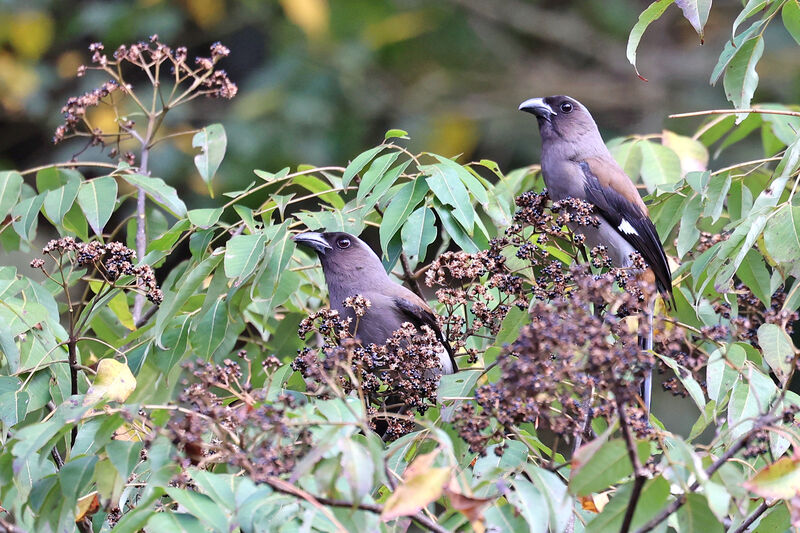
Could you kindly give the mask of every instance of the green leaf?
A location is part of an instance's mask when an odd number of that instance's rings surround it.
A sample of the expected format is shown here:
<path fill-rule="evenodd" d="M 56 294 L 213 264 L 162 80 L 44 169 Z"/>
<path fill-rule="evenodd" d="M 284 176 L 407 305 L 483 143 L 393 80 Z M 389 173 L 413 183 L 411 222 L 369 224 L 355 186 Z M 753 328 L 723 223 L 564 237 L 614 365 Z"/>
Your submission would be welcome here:
<path fill-rule="evenodd" d="M 642 156 L 639 146 L 639 140 L 626 141 L 613 144 L 609 141 L 609 147 L 611 154 L 627 175 L 633 179 L 640 175 Z"/>
<path fill-rule="evenodd" d="M 745 41 L 749 39 L 759 31 L 764 22 L 763 19 L 755 22 L 746 30 L 737 36 L 732 40 L 727 41 L 712 72 L 710 80 L 710 84 L 715 85 L 719 78 L 726 69 Z"/>
<path fill-rule="evenodd" d="M 715 176 L 709 183 L 707 190 L 707 199 L 703 212 L 703 216 L 712 218 L 712 222 L 716 223 L 721 216 L 726 198 L 732 182 L 731 174 L 727 172 L 722 176 Z"/>
<path fill-rule="evenodd" d="M 727 419 L 731 434 L 731 438 L 736 439 L 748 432 L 753 427 L 754 421 L 759 415 L 766 413 L 773 398 L 778 390 L 770 378 L 766 376 L 751 363 L 746 361 L 744 371 L 747 381 L 740 380 L 735 383 L 728 407 Z"/>
<path fill-rule="evenodd" d="M 187 214 L 187 209 L 184 203 L 179 197 L 176 189 L 165 183 L 163 179 L 136 174 L 121 174 L 120 176 L 126 181 L 132 185 L 141 189 L 156 203 L 178 218 L 181 218 Z"/>
<path fill-rule="evenodd" d="M 431 209 L 423 206 L 412 213 L 408 218 L 401 231 L 401 237 L 403 245 L 403 249 L 407 256 L 416 258 L 417 262 L 424 262 L 428 246 L 436 239 L 437 233 L 435 223 L 435 215 Z"/>
<path fill-rule="evenodd" d="M 106 445 L 105 450 L 108 455 L 111 462 L 117 470 L 123 479 L 127 479 L 134 469 L 140 460 L 140 453 L 143 446 L 142 442 L 119 440 L 113 440 Z"/>
<path fill-rule="evenodd" d="M 342 184 L 343 188 L 348 187 L 353 178 L 381 151 L 387 147 L 384 145 L 380 145 L 363 152 L 355 157 L 352 161 L 346 168 L 342 176 Z"/>
<path fill-rule="evenodd" d="M 729 291 L 731 279 L 760 235 L 766 224 L 767 220 L 765 216 L 761 215 L 754 218 L 749 225 L 744 223 L 737 228 L 720 251 L 719 257 L 715 258 L 711 265 L 712 271 L 716 271 L 714 286 L 717 291 L 721 293 Z M 731 260 L 730 255 L 733 251 L 737 252 L 735 257 Z M 746 235 L 742 235 L 746 230 Z"/>
<path fill-rule="evenodd" d="M 227 306 L 224 298 L 218 298 L 205 314 L 199 318 L 194 332 L 190 334 L 190 342 L 196 356 L 208 361 L 224 339 L 227 326 Z"/>
<path fill-rule="evenodd" d="M 166 491 L 169 496 L 189 511 L 190 514 L 196 517 L 206 525 L 211 527 L 218 532 L 225 532 L 229 531 L 229 521 L 222 509 L 207 496 L 188 490 L 181 489 L 173 487 L 167 487 Z"/>
<path fill-rule="evenodd" d="M 590 443 L 580 448 L 573 459 L 573 467 L 570 474 L 569 489 L 571 493 L 581 496 L 604 490 L 623 478 L 632 474 L 633 469 L 625 442 L 621 439 L 616 439 L 605 442 L 597 450 Z M 649 455 L 649 443 L 640 440 L 637 444 L 637 452 L 642 462 L 646 462 Z"/>
<path fill-rule="evenodd" d="M 13 223 L 14 229 L 21 238 L 26 241 L 30 241 L 35 238 L 39 212 L 42 207 L 46 195 L 40 194 L 23 200 L 12 209 L 11 216 L 15 219 Z"/>
<path fill-rule="evenodd" d="M 642 155 L 642 164 L 641 171 L 642 179 L 649 192 L 653 192 L 659 185 L 663 185 L 677 183 L 682 177 L 680 160 L 677 154 L 671 149 L 665 146 L 649 141 L 643 141 L 639 142 Z"/>
<path fill-rule="evenodd" d="M 72 207 L 76 199 L 81 181 L 76 178 L 70 180 L 62 186 L 56 189 L 48 191 L 45 196 L 44 205 L 45 212 L 50 219 L 56 224 L 61 224 L 65 215 Z"/>
<path fill-rule="evenodd" d="M 440 162 L 438 166 L 447 178 L 451 180 L 451 176 L 456 177 L 466 186 L 474 198 L 480 203 L 485 206 L 489 201 L 487 192 L 484 186 L 481 182 L 469 169 L 450 159 L 436 154 L 430 154 Z"/>
<path fill-rule="evenodd" d="M 379 231 L 381 247 L 385 251 L 389 242 L 392 238 L 400 229 L 408 217 L 413 211 L 425 196 L 429 189 L 425 179 L 418 178 L 403 185 L 398 191 L 385 210 Z"/>
<path fill-rule="evenodd" d="M 87 220 L 78 204 L 73 203 L 72 207 L 64 216 L 62 222 L 64 228 L 68 233 L 72 234 L 81 240 L 85 241 L 89 240 Z"/>
<path fill-rule="evenodd" d="M 298 185 L 315 194 L 320 195 L 317 197 L 337 209 L 342 209 L 346 205 L 344 201 L 338 193 L 332 189 L 331 185 L 312 175 L 299 175 L 292 179 L 292 183 Z"/>
<path fill-rule="evenodd" d="M 784 385 L 789 376 L 794 365 L 794 358 L 795 354 L 794 345 L 791 338 L 782 327 L 772 323 L 765 323 L 760 326 L 757 333 L 759 346 L 761 346 L 764 359 L 775 373 L 782 385 Z"/>
<path fill-rule="evenodd" d="M 67 501 L 72 502 L 76 502 L 78 497 L 82 496 L 93 476 L 95 464 L 99 458 L 96 455 L 73 458 L 70 461 L 66 462 L 59 472 L 60 483 L 62 494 Z"/>
<path fill-rule="evenodd" d="M 509 502 L 513 504 L 521 516 L 523 516 L 528 525 L 530 533 L 547 533 L 548 529 L 549 516 L 549 512 L 544 495 L 540 492 L 536 486 L 519 475 L 512 482 L 514 490 L 508 497 Z"/>
<path fill-rule="evenodd" d="M 81 184 L 78 191 L 77 200 L 90 226 L 98 236 L 101 236 L 105 225 L 113 212 L 115 205 L 118 191 L 116 181 L 113 177 L 105 176 L 85 181 Z"/>
<path fill-rule="evenodd" d="M 670 367 L 686 389 L 702 414 L 705 407 L 705 398 L 702 389 L 689 371 L 670 357 L 656 353 L 655 355 L 669 367 Z"/>
<path fill-rule="evenodd" d="M 240 286 L 243 281 L 253 273 L 265 251 L 266 237 L 262 232 L 250 235 L 238 235 L 232 238 L 227 242 L 225 251 L 224 266 L 226 276 L 231 279 L 235 278 L 234 287 Z"/>
<path fill-rule="evenodd" d="M 680 533 L 714 533 L 718 532 L 722 533 L 724 529 L 721 523 L 710 510 L 706 497 L 702 494 L 693 493 L 686 495 L 686 500 L 684 504 L 677 512 L 677 519 Z"/>
<path fill-rule="evenodd" d="M 461 398 L 471 396 L 474 387 L 483 372 L 476 370 L 465 370 L 456 373 L 441 376 L 437 397 L 438 401 L 452 400 L 454 398 Z"/>
<path fill-rule="evenodd" d="M 641 492 L 634 514 L 631 525 L 631 531 L 635 531 L 657 515 L 666 503 L 670 493 L 670 483 L 660 476 L 646 482 Z M 632 487 L 632 483 L 627 483 L 617 489 L 614 496 L 599 515 L 586 524 L 585 533 L 603 533 L 620 531 L 621 526 L 630 501 Z"/>
<path fill-rule="evenodd" d="M 157 311 L 154 338 L 157 346 L 162 349 L 166 349 L 161 342 L 161 337 L 167 325 L 191 296 L 195 294 L 200 286 L 208 275 L 216 268 L 223 259 L 222 253 L 217 255 L 212 255 L 199 264 L 182 277 L 181 283 L 177 284 L 177 292 L 170 291 L 165 294 L 164 300 Z"/>
<path fill-rule="evenodd" d="M 470 236 L 474 228 L 474 221 L 475 213 L 471 203 L 468 191 L 458 176 L 447 167 L 441 164 L 419 166 L 422 172 L 428 175 L 426 182 L 440 202 L 453 207 L 452 214 Z"/>
<path fill-rule="evenodd" d="M 772 260 L 778 263 L 779 267 L 790 272 L 798 273 L 798 263 L 800 263 L 800 207 L 789 205 L 783 205 L 772 216 L 769 223 L 764 229 L 764 242 L 767 252 Z"/>
<path fill-rule="evenodd" d="M 679 258 L 683 258 L 686 253 L 694 248 L 700 236 L 700 231 L 697 227 L 697 223 L 700 217 L 701 209 L 701 195 L 695 194 L 686 204 L 682 212 L 676 250 Z"/>
<path fill-rule="evenodd" d="M 707 21 L 711 6 L 713 0 L 675 0 L 676 5 L 682 10 L 684 17 L 688 20 L 700 37 L 702 42 L 704 34 L 704 27 Z"/>
<path fill-rule="evenodd" d="M 372 188 L 372 192 L 369 196 L 370 200 L 365 201 L 367 204 L 379 202 L 386 191 L 391 187 L 410 164 L 412 160 L 408 159 L 383 174 L 379 182 Z M 368 192 L 364 187 L 364 180 L 362 179 L 356 198 L 357 203 L 361 203 L 368 196 Z"/>
<path fill-rule="evenodd" d="M 167 373 L 187 354 L 186 350 L 191 323 L 191 315 L 186 314 L 180 317 L 176 317 L 173 321 L 170 328 L 165 331 L 163 337 L 163 344 L 167 346 L 166 350 L 157 349 L 155 364 L 162 372 Z"/>
<path fill-rule="evenodd" d="M 194 135 L 192 141 L 192 146 L 201 149 L 201 152 L 195 156 L 194 161 L 203 181 L 207 184 L 209 192 L 213 198 L 213 190 L 211 186 L 211 181 L 218 169 L 224 157 L 226 151 L 227 141 L 226 134 L 224 128 L 221 124 L 213 124 L 204 128 Z"/>
<path fill-rule="evenodd" d="M 674 0 L 656 0 L 649 5 L 640 15 L 637 22 L 632 29 L 629 35 L 626 52 L 626 55 L 629 61 L 634 68 L 638 77 L 645 81 L 647 81 L 639 72 L 636 63 L 636 55 L 638 46 L 644 32 L 651 23 L 660 18 L 666 9 L 672 4 Z"/>
<path fill-rule="evenodd" d="M 391 138 L 395 138 L 408 139 L 408 132 L 404 130 L 400 129 L 389 129 L 385 134 L 385 141 Z"/>
<path fill-rule="evenodd" d="M 736 32 L 741 23 L 756 13 L 763 10 L 773 0 L 748 0 L 742 11 L 738 14 L 732 25 L 731 32 L 731 38 L 736 37 Z"/>
<path fill-rule="evenodd" d="M 798 44 L 800 44 L 800 1 L 796 0 L 789 0 L 783 5 L 782 12 L 782 21 L 786 29 Z M 2 216 L 2 211 L 0 208 L 0 216 Z"/>
<path fill-rule="evenodd" d="M 0 220 L 4 219 L 18 201 L 21 191 L 21 187 L 24 180 L 21 174 L 15 171 L 2 171 L 0 174 Z"/>
<path fill-rule="evenodd" d="M 761 57 L 764 47 L 763 37 L 759 35 L 743 43 L 731 60 L 727 67 L 723 81 L 726 97 L 735 107 L 741 109 L 750 107 L 751 100 L 759 81 L 759 77 L 756 71 L 756 66 Z M 737 122 L 741 122 L 747 115 L 742 114 L 737 117 Z"/>
<path fill-rule="evenodd" d="M 770 284 L 770 275 L 768 271 L 762 255 L 756 249 L 750 249 L 736 272 L 737 277 L 768 307 L 771 305 L 771 298 L 772 292 Z"/>
<path fill-rule="evenodd" d="M 28 392 L 24 390 L 15 390 L 6 391 L 0 392 L 0 420 L 8 427 L 14 426 L 20 421 L 24 419 L 27 413 L 30 400 L 30 396 Z M 16 366 L 11 368 L 15 370 Z"/>
<path fill-rule="evenodd" d="M 706 369 L 706 378 L 708 395 L 711 400 L 719 403 L 721 399 L 727 394 L 737 380 L 739 375 L 739 371 L 743 366 L 746 359 L 746 353 L 743 348 L 737 345 L 728 345 L 727 354 L 721 348 L 717 348 L 709 357 Z"/>
<path fill-rule="evenodd" d="M 477 253 L 480 249 L 468 234 L 454 218 L 450 209 L 441 205 L 440 203 L 434 201 L 434 209 L 438 216 L 445 230 L 450 237 L 457 245 L 460 249 L 468 253 Z"/>
<path fill-rule="evenodd" d="M 236 485 L 240 478 L 234 476 L 229 474 L 218 474 L 194 468 L 189 472 L 192 478 L 199 489 L 217 503 L 224 507 L 236 503 L 236 496 L 234 492 Z"/>
<path fill-rule="evenodd" d="M 382 155 L 373 161 L 368 170 L 363 174 L 358 188 L 357 197 L 359 199 L 364 198 L 372 189 L 375 185 L 379 183 L 389 170 L 392 164 L 396 161 L 401 152 L 394 151 L 390 153 Z"/>
<path fill-rule="evenodd" d="M 161 512 L 153 514 L 147 522 L 146 531 L 154 533 L 192 533 L 205 530 L 202 523 L 199 519 L 189 514 L 169 511 L 171 512 Z"/>

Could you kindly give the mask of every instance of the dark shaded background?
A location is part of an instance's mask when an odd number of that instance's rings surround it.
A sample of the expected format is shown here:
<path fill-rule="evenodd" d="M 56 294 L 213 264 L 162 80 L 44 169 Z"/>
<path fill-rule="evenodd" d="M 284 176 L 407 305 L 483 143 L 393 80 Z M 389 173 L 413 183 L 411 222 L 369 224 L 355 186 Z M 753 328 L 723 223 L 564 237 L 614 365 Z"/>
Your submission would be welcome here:
<path fill-rule="evenodd" d="M 699 121 L 665 119 L 671 113 L 726 105 L 722 88 L 708 86 L 708 78 L 740 7 L 737 2 L 715 2 L 710 16 L 704 46 L 675 5 L 646 32 L 639 53 L 640 70 L 650 83 L 640 82 L 625 57 L 627 34 L 648 2 L 630 0 L 550 1 L 494 0 L 286 0 L 267 2 L 251 0 L 101 1 L 23 1 L 0 3 L 0 167 L 21 169 L 70 157 L 82 147 L 72 142 L 53 148 L 51 141 L 65 97 L 82 92 L 103 81 L 99 72 L 81 79 L 73 77 L 78 64 L 89 62 L 88 44 L 103 40 L 107 51 L 157 33 L 166 44 L 186 44 L 193 54 L 206 54 L 209 43 L 220 40 L 233 51 L 223 64 L 241 91 L 234 101 L 197 100 L 195 109 L 179 108 L 172 117 L 171 129 L 220 121 L 227 127 L 229 150 L 215 186 L 224 192 L 250 182 L 253 168 L 272 170 L 299 163 L 342 165 L 359 152 L 381 141 L 384 130 L 401 127 L 411 133 L 413 148 L 469 158 L 494 158 L 504 170 L 538 161 L 538 139 L 533 122 L 515 109 L 524 98 L 565 92 L 583 101 L 593 112 L 606 136 L 657 132 L 663 127 L 690 133 Z M 767 51 L 758 68 L 762 80 L 755 101 L 795 102 L 800 94 L 799 57 L 780 23 L 768 28 Z M 185 183 L 202 195 L 204 188 L 192 165 L 189 141 L 173 146 L 162 145 L 153 156 L 153 173 L 174 184 Z M 202 196 L 189 203 L 203 203 Z"/>

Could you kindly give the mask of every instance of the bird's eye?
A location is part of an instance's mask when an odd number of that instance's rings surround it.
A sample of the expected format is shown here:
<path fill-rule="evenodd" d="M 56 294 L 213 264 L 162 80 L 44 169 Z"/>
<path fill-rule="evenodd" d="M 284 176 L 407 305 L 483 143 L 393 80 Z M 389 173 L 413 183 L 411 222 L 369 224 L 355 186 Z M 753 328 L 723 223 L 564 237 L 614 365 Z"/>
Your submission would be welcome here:
<path fill-rule="evenodd" d="M 565 101 L 560 104 L 560 110 L 564 113 L 570 113 L 573 109 L 573 105 L 569 102 Z"/>
<path fill-rule="evenodd" d="M 341 237 L 335 242 L 337 242 L 337 246 L 341 249 L 345 249 L 350 247 L 351 246 L 351 242 L 349 238 L 345 237 Z"/>

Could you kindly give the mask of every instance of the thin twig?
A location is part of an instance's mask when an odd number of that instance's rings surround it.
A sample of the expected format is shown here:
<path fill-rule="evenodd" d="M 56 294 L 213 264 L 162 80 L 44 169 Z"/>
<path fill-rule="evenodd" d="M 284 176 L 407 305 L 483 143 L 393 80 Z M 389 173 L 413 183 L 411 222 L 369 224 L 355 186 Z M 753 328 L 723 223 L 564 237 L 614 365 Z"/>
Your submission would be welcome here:
<path fill-rule="evenodd" d="M 767 426 L 782 418 L 782 416 L 774 416 L 767 418 L 770 414 L 768 413 L 756 421 L 753 428 L 741 437 L 721 456 L 711 465 L 705 470 L 706 477 L 710 477 L 739 451 L 746 446 L 750 439 L 757 433 Z M 686 495 L 682 494 L 660 513 L 636 531 L 636 533 L 645 533 L 651 530 L 679 509 L 686 502 Z M 698 479 L 690 486 L 689 491 L 694 493 L 700 486 L 700 482 Z"/>
<path fill-rule="evenodd" d="M 748 109 L 719 109 L 682 113 L 669 115 L 669 118 L 683 118 L 699 116 L 718 115 L 730 115 L 746 113 L 769 114 L 778 115 L 795 116 L 800 117 L 800 112 L 784 110 L 778 110 L 755 108 Z"/>
<path fill-rule="evenodd" d="M 748 529 L 750 525 L 764 513 L 769 507 L 764 500 L 752 514 L 746 518 L 744 522 L 738 527 L 730 533 L 742 533 Z"/>
<path fill-rule="evenodd" d="M 153 305 L 145 311 L 143 315 L 137 320 L 134 323 L 135 328 L 138 329 L 140 328 L 148 322 L 150 318 L 152 318 L 159 308 L 158 305 Z"/>
<path fill-rule="evenodd" d="M 101 162 L 88 162 L 70 161 L 68 162 L 47 164 L 20 171 L 19 173 L 24 176 L 25 175 L 32 174 L 48 168 L 60 168 L 83 167 L 90 167 L 107 168 L 116 170 L 118 166 L 113 164 Z"/>
<path fill-rule="evenodd" d="M 316 507 L 317 505 L 365 510 L 377 514 L 381 514 L 385 508 L 381 505 L 377 504 L 357 503 L 349 501 L 337 500 L 322 497 L 314 496 L 279 478 L 275 477 L 269 477 L 264 481 L 278 492 L 291 495 L 302 498 Z M 418 513 L 410 517 L 420 525 L 436 533 L 448 533 L 448 530 L 426 517 L 422 513 Z M 330 517 L 335 524 L 340 525 L 334 518 Z"/>
<path fill-rule="evenodd" d="M 618 399 L 616 403 L 619 416 L 621 430 L 634 471 L 634 483 L 630 498 L 620 531 L 620 533 L 628 533 L 631 525 L 636 507 L 641 494 L 642 489 L 647 477 L 638 455 L 635 441 L 633 439 L 624 410 L 624 405 Z"/>
<path fill-rule="evenodd" d="M 410 287 L 412 291 L 424 300 L 423 294 L 417 278 L 415 278 L 409 264 L 408 259 L 405 252 L 401 252 L 400 256 L 400 260 L 404 274 L 403 278 Z"/>

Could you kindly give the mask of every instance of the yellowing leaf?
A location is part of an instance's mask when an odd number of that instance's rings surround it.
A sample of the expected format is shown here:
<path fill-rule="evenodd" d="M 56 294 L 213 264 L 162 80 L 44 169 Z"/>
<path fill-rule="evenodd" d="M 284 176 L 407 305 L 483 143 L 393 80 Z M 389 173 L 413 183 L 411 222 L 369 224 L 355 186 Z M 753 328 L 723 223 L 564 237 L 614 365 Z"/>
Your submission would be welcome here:
<path fill-rule="evenodd" d="M 110 309 L 115 315 L 123 326 L 130 330 L 135 330 L 134 320 L 128 304 L 127 298 L 124 293 L 119 292 L 108 303 Z"/>
<path fill-rule="evenodd" d="M 777 461 L 761 470 L 752 478 L 743 485 L 746 489 L 763 498 L 775 498 L 788 500 L 800 494 L 800 457 L 782 457 Z"/>
<path fill-rule="evenodd" d="M 683 174 L 694 171 L 706 171 L 709 159 L 709 154 L 707 148 L 700 142 L 689 137 L 683 136 L 667 130 L 662 130 L 662 143 L 675 151 L 679 157 Z"/>
<path fill-rule="evenodd" d="M 113 401 L 124 402 L 136 387 L 136 380 L 127 365 L 113 359 L 108 358 L 102 360 L 98 363 L 96 376 L 92 385 L 87 392 L 85 402 L 87 404 L 94 403 L 102 399 Z"/>
<path fill-rule="evenodd" d="M 445 485 L 450 477 L 451 468 L 431 468 L 416 475 L 399 486 L 389 498 L 386 503 L 381 517 L 385 522 L 402 516 L 413 515 L 432 502 L 438 499 L 442 494 Z"/>
<path fill-rule="evenodd" d="M 330 15 L 328 1 L 326 0 L 280 0 L 287 17 L 295 24 L 300 27 L 307 36 L 312 39 L 316 39 L 322 37 L 327 33 L 328 29 Z"/>
<path fill-rule="evenodd" d="M 429 453 L 418 456 L 404 472 L 404 481 L 387 500 L 381 518 L 386 521 L 402 516 L 407 516 L 415 514 L 430 503 L 438 499 L 442 494 L 445 486 L 450 479 L 451 468 L 432 468 L 433 461 L 439 454 L 440 450 L 438 448 Z"/>
<path fill-rule="evenodd" d="M 75 522 L 78 522 L 85 517 L 89 517 L 95 514 L 100 509 L 99 500 L 97 491 L 94 491 L 78 499 L 75 517 Z"/>

